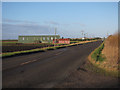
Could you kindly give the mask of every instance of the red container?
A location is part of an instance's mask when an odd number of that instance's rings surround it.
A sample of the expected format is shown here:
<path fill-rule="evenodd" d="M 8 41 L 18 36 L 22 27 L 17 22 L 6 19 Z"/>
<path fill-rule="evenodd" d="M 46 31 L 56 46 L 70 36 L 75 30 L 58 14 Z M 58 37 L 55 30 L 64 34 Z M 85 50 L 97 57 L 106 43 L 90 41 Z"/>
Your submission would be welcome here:
<path fill-rule="evenodd" d="M 70 39 L 66 38 L 67 39 L 53 39 L 53 45 L 54 43 L 63 44 L 70 44 Z"/>

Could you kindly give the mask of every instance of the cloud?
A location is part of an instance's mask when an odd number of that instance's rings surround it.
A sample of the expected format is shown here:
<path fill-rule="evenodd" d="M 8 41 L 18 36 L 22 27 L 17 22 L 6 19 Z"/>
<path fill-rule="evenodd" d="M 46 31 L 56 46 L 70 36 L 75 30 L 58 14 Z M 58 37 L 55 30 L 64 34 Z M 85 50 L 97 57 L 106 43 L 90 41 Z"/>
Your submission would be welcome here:
<path fill-rule="evenodd" d="M 35 23 L 36 25 L 38 22 L 29 21 L 25 20 L 18 20 L 8 19 L 6 18 L 1 21 L 4 23 L 27 23 L 30 24 L 28 23 L 33 24 Z"/>
<path fill-rule="evenodd" d="M 59 23 L 52 21 L 47 22 L 43 25 L 42 25 L 38 22 L 23 20 L 16 20 L 4 18 L 2 21 L 2 38 L 5 39 L 17 39 L 19 35 L 39 35 L 43 34 L 41 35 L 45 34 L 43 35 L 48 34 L 54 34 L 54 28 L 49 26 L 50 25 L 46 25 L 46 23 L 48 23 L 54 25 L 59 25 Z"/>
<path fill-rule="evenodd" d="M 67 26 L 71 26 L 71 24 L 62 24 L 60 25 Z"/>
<path fill-rule="evenodd" d="M 80 24 L 80 26 L 85 27 L 87 25 L 83 24 Z"/>
<path fill-rule="evenodd" d="M 18 37 L 18 35 L 34 35 L 49 34 L 54 34 L 54 30 L 51 28 L 50 30 L 50 27 L 45 25 L 31 24 L 4 24 L 3 22 L 2 27 L 2 38 L 5 39 L 17 39 Z"/>
<path fill-rule="evenodd" d="M 61 25 L 57 22 L 53 21 L 45 21 L 44 23 L 55 25 Z"/>
<path fill-rule="evenodd" d="M 70 24 L 60 23 L 53 21 L 49 21 L 45 22 L 42 24 L 41 24 L 37 22 L 28 21 L 20 20 L 4 19 L 3 18 L 2 29 L 2 39 L 18 39 L 18 36 L 21 35 L 42 35 L 40 34 L 44 35 L 49 34 L 49 35 L 54 34 L 55 27 L 57 27 L 57 34 L 58 34 L 65 37 L 74 37 L 74 34 L 72 33 L 79 33 L 74 31 L 73 31 L 70 26 L 74 24 L 79 25 L 82 27 L 86 26 L 84 25 L 86 24 L 78 23 L 72 23 Z M 76 35 L 77 37 L 77 34 Z M 78 36 L 79 38 L 79 35 Z"/>
<path fill-rule="evenodd" d="M 59 25 L 59 23 L 52 21 L 50 23 L 55 25 Z"/>
<path fill-rule="evenodd" d="M 80 25 L 82 27 L 86 27 L 86 25 L 82 23 L 76 22 L 72 24 L 74 24 Z"/>

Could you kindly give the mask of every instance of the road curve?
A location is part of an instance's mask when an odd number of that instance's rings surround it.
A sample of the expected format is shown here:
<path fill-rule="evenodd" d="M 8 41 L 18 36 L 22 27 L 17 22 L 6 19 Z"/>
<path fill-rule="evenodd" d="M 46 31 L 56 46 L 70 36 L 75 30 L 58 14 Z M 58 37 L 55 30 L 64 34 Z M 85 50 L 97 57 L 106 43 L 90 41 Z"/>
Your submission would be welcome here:
<path fill-rule="evenodd" d="M 102 42 L 103 41 L 96 41 L 98 42 L 93 42 L 79 45 L 60 49 L 52 50 L 44 52 L 37 53 L 26 55 L 14 57 L 6 58 L 5 57 L 2 61 L 2 80 L 3 88 L 49 88 L 53 87 L 58 83 L 65 79 L 72 71 L 76 69 L 81 65 L 85 63 L 87 59 L 87 57 L 90 53 L 92 51 L 99 46 Z"/>

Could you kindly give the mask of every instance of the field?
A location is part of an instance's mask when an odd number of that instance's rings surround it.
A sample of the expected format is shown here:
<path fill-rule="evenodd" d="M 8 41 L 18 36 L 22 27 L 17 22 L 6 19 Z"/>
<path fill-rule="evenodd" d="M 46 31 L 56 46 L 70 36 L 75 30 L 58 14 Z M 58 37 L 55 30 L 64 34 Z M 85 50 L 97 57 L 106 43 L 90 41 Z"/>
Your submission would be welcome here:
<path fill-rule="evenodd" d="M 63 48 L 68 47 L 75 46 L 80 44 L 84 44 L 90 42 L 94 42 L 98 40 L 92 40 L 90 41 L 81 41 L 83 42 L 79 41 L 75 41 L 74 43 L 68 44 L 59 44 L 45 43 L 30 43 L 32 44 L 28 43 L 30 44 L 17 43 L 17 40 L 16 43 L 11 41 L 8 41 L 2 42 L 2 53 L 0 55 L 2 57 L 7 57 L 17 55 L 26 54 L 38 52 L 42 52 L 47 50 L 51 50 Z"/>
<path fill-rule="evenodd" d="M 2 43 L 17 43 L 19 41 L 17 40 L 2 40 Z"/>
<path fill-rule="evenodd" d="M 13 52 L 18 51 L 22 51 L 34 49 L 47 47 L 51 47 L 55 45 L 51 43 L 36 43 L 26 44 L 18 43 L 18 41 L 16 40 L 5 40 L 3 41 L 2 42 L 2 53 Z M 82 42 L 83 41 L 70 41 L 70 45 L 71 44 Z M 65 45 L 67 44 L 54 44 L 57 46 Z M 84 42 L 86 42 L 85 40 Z"/>
<path fill-rule="evenodd" d="M 53 46 L 53 44 L 44 43 L 34 44 L 27 44 L 17 43 L 17 41 L 2 41 L 2 53 L 10 52 L 21 51 L 29 50 L 38 48 L 49 47 Z"/>
<path fill-rule="evenodd" d="M 29 50 L 37 48 L 50 47 L 54 45 L 50 44 L 41 44 L 37 45 L 31 44 L 32 45 L 28 44 L 27 45 L 25 44 L 21 45 L 17 45 L 13 44 L 13 45 L 6 46 L 2 46 L 2 51 L 3 53 L 7 52 L 11 52 L 20 51 Z"/>

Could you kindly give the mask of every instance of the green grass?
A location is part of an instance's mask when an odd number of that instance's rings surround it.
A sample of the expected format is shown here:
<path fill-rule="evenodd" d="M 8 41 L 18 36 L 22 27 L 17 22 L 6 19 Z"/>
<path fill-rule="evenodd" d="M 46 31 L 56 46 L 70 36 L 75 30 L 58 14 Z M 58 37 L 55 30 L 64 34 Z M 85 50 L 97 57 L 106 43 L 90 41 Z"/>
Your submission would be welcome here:
<path fill-rule="evenodd" d="M 3 41 L 19 41 L 16 39 L 9 39 L 7 40 L 0 40 Z"/>
<path fill-rule="evenodd" d="M 0 43 L 5 44 L 16 43 L 18 43 L 18 40 L 1 40 Z"/>
<path fill-rule="evenodd" d="M 6 43 L 5 44 L 13 43 L 17 43 L 17 41 L 15 42 L 2 42 L 2 44 Z"/>
<path fill-rule="evenodd" d="M 105 56 L 100 52 L 102 51 L 104 47 L 104 43 L 103 43 L 96 49 L 95 50 L 91 56 L 91 58 L 95 60 L 96 61 L 104 61 L 105 60 Z"/>

